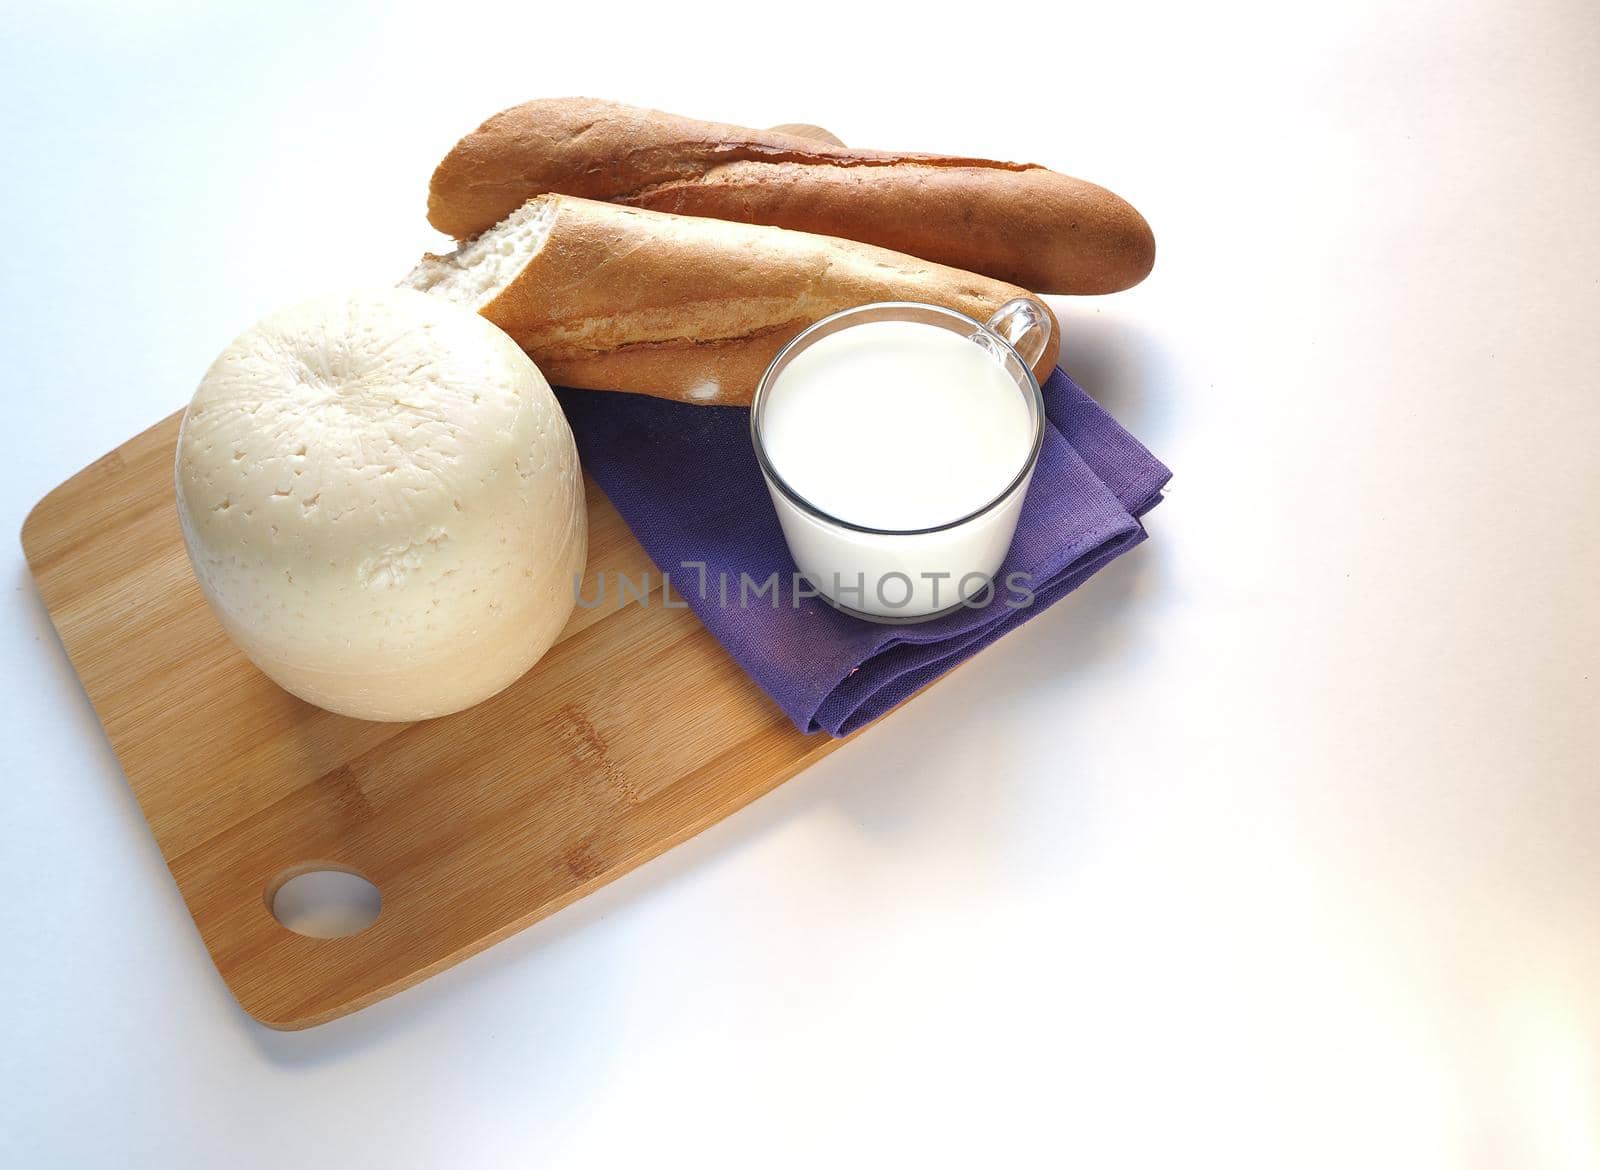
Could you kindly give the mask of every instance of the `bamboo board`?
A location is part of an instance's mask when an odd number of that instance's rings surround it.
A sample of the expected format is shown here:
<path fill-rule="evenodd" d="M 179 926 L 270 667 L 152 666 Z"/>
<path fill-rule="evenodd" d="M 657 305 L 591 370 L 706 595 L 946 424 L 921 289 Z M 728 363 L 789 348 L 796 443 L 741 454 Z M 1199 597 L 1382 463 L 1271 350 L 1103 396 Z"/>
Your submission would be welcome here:
<path fill-rule="evenodd" d="M 24 549 L 39 590 L 217 969 L 246 1012 L 271 1028 L 298 1029 L 326 1022 L 406 988 L 531 924 L 688 838 L 773 788 L 837 746 L 828 736 L 803 736 L 744 674 L 688 610 L 634 602 L 578 610 L 554 648 L 530 674 L 493 699 L 454 716 L 412 724 L 379 724 L 335 716 L 295 699 L 267 679 L 234 648 L 212 616 L 190 572 L 175 512 L 171 470 L 180 414 L 175 414 L 66 481 L 35 506 L 22 531 Z M 379 886 L 383 909 L 372 926 L 342 939 L 313 939 L 287 930 L 269 912 L 273 893 L 290 875 L 320 867 L 350 869 Z M 591 484 L 589 578 L 621 572 L 636 580 L 651 564 L 610 504 Z"/>

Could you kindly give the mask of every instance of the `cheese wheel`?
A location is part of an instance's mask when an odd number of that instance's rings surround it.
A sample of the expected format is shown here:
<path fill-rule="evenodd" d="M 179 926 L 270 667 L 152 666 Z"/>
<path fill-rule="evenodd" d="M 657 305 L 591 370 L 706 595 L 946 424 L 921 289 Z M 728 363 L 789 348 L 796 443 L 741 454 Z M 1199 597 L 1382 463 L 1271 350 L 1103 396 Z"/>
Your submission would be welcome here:
<path fill-rule="evenodd" d="M 188 408 L 177 443 L 176 482 L 179 517 L 196 577 L 223 628 L 262 671 L 299 698 L 338 713 L 373 720 L 416 720 L 456 711 L 495 694 L 524 673 L 549 648 L 570 615 L 587 548 L 587 519 L 577 453 L 569 427 L 540 370 L 503 332 L 472 312 L 416 291 L 384 289 L 321 298 L 272 315 L 238 337 L 212 364 Z"/>

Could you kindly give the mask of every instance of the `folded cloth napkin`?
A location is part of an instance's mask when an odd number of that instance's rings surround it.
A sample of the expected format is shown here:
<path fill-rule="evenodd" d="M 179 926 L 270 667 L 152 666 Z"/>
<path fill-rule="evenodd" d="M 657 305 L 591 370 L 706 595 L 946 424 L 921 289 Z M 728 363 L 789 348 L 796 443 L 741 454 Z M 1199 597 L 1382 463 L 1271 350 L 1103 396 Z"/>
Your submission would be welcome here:
<path fill-rule="evenodd" d="M 1158 502 L 1170 472 L 1059 369 L 1042 387 L 1048 421 L 1043 446 L 992 601 L 919 624 L 885 625 L 847 616 L 793 586 L 795 570 L 752 449 L 747 408 L 687 405 L 638 395 L 565 389 L 558 391 L 586 468 L 679 594 L 740 664 L 804 731 L 846 736 L 1071 591 L 1107 563 L 1145 539 L 1140 517 Z M 1009 580 L 1024 580 L 1033 597 L 1026 606 L 1024 591 L 998 587 Z M 775 573 L 780 583 L 777 593 L 753 591 Z M 602 583 L 585 582 L 582 596 L 593 602 Z"/>

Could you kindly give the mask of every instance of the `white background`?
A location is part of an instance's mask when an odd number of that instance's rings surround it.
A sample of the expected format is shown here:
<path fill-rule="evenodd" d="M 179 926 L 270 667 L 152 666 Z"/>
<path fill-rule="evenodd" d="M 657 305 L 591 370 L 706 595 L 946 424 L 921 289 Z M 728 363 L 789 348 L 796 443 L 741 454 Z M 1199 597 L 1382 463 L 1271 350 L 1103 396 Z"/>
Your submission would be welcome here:
<path fill-rule="evenodd" d="M 368 1011 L 304 1034 L 271 1034 L 244 1018 L 213 971 L 8 535 L 0 630 L 0 1164 L 11 1167 L 710 1165 L 1401 1167 L 1593 1167 L 1600 1163 L 1600 231 L 1600 11 L 1592 1 L 1276 4 L 870 6 L 480 5 L 454 0 L 415 7 L 44 5 L 5 11 L 0 33 L 5 433 L 0 528 L 11 535 L 47 489 L 184 402 L 217 349 L 263 312 L 323 289 L 395 281 L 436 237 L 422 218 L 430 168 L 458 136 L 501 107 L 535 96 L 593 94 L 751 125 L 812 120 L 858 144 L 1037 160 L 1114 187 L 1148 214 L 1161 248 L 1155 275 L 1130 294 L 1059 303 L 1066 367 L 1178 473 L 1147 545 L 839 753 L 690 844 L 486 954 Z"/>

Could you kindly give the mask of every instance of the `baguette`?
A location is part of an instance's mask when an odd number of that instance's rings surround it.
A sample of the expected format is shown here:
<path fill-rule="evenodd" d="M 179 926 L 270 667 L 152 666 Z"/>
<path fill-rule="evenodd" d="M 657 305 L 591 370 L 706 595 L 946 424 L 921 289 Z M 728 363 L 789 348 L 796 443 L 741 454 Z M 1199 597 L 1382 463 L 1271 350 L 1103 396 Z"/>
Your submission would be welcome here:
<path fill-rule="evenodd" d="M 747 406 L 769 361 L 800 330 L 832 312 L 874 301 L 909 300 L 938 304 L 984 321 L 1007 300 L 1028 295 L 1019 287 L 863 244 L 777 228 L 661 213 L 565 196 L 536 196 L 495 228 L 446 256 L 427 255 L 401 283 L 467 305 L 505 331 L 532 356 L 551 382 L 566 386 L 627 391 L 697 403 Z M 1059 329 L 1035 368 L 1042 377 L 1055 366 Z"/>
<path fill-rule="evenodd" d="M 432 175 L 428 216 L 434 227 L 461 240 L 492 227 L 532 195 L 555 192 L 656 210 L 776 226 L 857 240 L 980 273 L 1043 293 L 1108 293 L 1131 287 L 1149 274 L 1155 245 L 1147 222 L 1131 205 L 1104 188 L 1033 165 L 936 155 L 854 149 L 816 138 L 811 127 L 793 126 L 756 130 L 590 99 L 551 99 L 530 102 L 499 113 L 458 143 Z"/>

